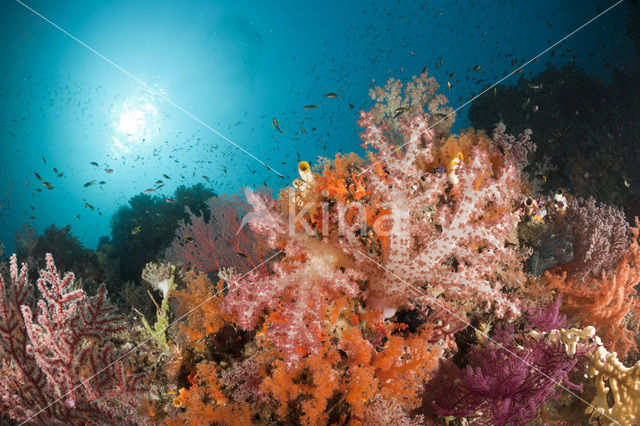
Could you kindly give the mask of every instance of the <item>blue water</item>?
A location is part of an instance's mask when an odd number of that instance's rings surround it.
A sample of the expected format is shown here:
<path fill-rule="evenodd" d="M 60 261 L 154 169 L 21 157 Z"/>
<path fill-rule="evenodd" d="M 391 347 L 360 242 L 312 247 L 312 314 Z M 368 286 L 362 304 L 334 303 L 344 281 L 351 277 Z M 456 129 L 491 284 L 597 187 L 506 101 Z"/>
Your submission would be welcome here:
<path fill-rule="evenodd" d="M 0 202 L 12 187 L 0 216 L 0 240 L 10 252 L 13 248 L 13 235 L 26 221 L 40 232 L 52 223 L 60 227 L 70 224 L 73 234 L 92 249 L 101 235 L 108 235 L 111 215 L 134 195 L 156 187 L 159 179 L 165 186 L 151 193 L 169 197 L 178 185 L 202 183 L 219 192 L 233 192 L 246 185 L 286 186 L 295 176 L 298 159 L 314 162 L 318 156 L 332 157 L 338 150 L 361 152 L 356 119 L 368 101 L 368 89 L 392 77 L 407 80 L 427 66 L 455 108 L 565 36 L 614 3 L 610 1 L 322 1 L 245 1 L 234 3 L 226 1 L 25 1 L 39 16 L 14 0 L 0 2 Z M 524 77 L 538 74 L 548 61 L 560 66 L 572 61 L 592 74 L 607 80 L 612 67 L 626 68 L 633 48 L 625 32 L 627 5 L 621 4 L 556 47 L 525 69 Z M 469 125 L 467 107 L 460 110 L 454 131 Z M 207 128 L 204 123 L 247 151 L 249 155 Z M 49 190 L 34 176 L 34 171 L 54 187 Z M 271 122 L 275 116 L 283 133 L 278 132 Z M 335 100 L 324 97 L 329 91 L 340 95 Z M 514 84 L 520 75 L 514 75 L 504 83 Z M 87 44 L 82 46 L 61 29 Z M 304 110 L 308 104 L 318 104 L 319 108 Z M 161 97 L 171 100 L 190 115 Z"/>

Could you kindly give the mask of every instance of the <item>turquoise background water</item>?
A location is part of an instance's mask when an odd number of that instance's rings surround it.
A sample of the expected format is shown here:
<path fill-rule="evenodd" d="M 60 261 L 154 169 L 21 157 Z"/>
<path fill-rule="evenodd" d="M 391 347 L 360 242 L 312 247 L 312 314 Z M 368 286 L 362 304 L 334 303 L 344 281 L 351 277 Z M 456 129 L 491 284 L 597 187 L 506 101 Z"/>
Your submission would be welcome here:
<path fill-rule="evenodd" d="M 360 110 L 368 106 L 368 89 L 392 77 L 407 80 L 427 67 L 456 108 L 478 93 L 615 3 L 611 1 L 250 1 L 25 1 L 29 6 L 149 86 L 152 91 L 14 0 L 3 0 L 0 9 L 0 200 L 12 183 L 8 209 L 0 215 L 0 242 L 11 251 L 14 234 L 26 221 L 40 231 L 54 222 L 60 228 L 70 223 L 73 234 L 94 249 L 100 236 L 109 234 L 110 216 L 134 194 L 165 184 L 154 192 L 168 197 L 179 184 L 204 183 L 218 192 L 233 192 L 246 185 L 286 186 L 296 175 L 296 162 L 351 151 L 361 152 L 356 121 Z M 606 80 L 612 67 L 626 67 L 633 48 L 625 32 L 626 4 L 619 5 L 529 66 L 522 75 L 531 76 L 543 70 L 547 61 L 560 66 L 570 61 Z M 283 175 L 274 173 L 167 101 L 163 95 Z M 467 126 L 466 107 L 459 111 L 455 130 Z M 34 175 L 34 171 L 55 188 L 49 191 Z M 275 116 L 283 133 L 278 132 L 271 122 Z M 329 91 L 339 95 L 335 100 L 324 97 Z M 514 75 L 505 82 L 512 85 L 520 75 Z M 308 104 L 320 105 L 314 109 L 303 109 Z"/>

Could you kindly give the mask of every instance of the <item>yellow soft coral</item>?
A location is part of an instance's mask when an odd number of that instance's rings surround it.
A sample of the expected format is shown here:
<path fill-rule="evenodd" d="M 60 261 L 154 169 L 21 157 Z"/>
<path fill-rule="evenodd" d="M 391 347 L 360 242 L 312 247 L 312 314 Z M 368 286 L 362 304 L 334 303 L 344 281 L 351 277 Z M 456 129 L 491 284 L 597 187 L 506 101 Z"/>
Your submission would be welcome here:
<path fill-rule="evenodd" d="M 565 351 L 572 357 L 576 352 L 578 345 L 586 345 L 595 344 L 588 354 L 589 360 L 587 376 L 595 381 L 596 395 L 585 412 L 591 415 L 592 419 L 598 419 L 600 424 L 614 425 L 640 425 L 640 360 L 631 367 L 626 367 L 618 360 L 616 352 L 611 353 L 604 346 L 601 340 L 596 334 L 596 329 L 592 326 L 588 326 L 583 329 L 569 329 L 553 330 L 547 333 L 531 332 L 530 335 L 537 339 L 546 336 L 555 342 L 558 338 L 565 346 Z M 609 403 L 610 399 L 613 403 Z"/>
<path fill-rule="evenodd" d="M 591 404 L 596 408 L 589 407 L 586 412 L 591 413 L 593 417 L 599 417 L 603 414 L 607 415 L 604 420 L 610 424 L 635 425 L 640 424 L 640 360 L 633 367 L 626 367 L 619 361 L 615 352 L 610 353 L 602 346 L 598 346 L 593 353 L 587 374 L 595 380 L 597 394 Z M 613 405 L 608 402 L 611 397 Z"/>

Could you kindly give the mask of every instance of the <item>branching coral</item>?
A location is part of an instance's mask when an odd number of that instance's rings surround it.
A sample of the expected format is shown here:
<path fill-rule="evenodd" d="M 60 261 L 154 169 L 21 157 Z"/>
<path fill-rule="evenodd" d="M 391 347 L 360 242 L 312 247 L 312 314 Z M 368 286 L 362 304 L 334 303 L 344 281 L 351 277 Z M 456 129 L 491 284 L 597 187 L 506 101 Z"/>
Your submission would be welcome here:
<path fill-rule="evenodd" d="M 633 367 L 625 367 L 618 359 L 616 353 L 611 353 L 602 346 L 598 346 L 592 356 L 587 375 L 595 380 L 597 394 L 592 403 L 596 410 L 588 409 L 586 413 L 591 413 L 594 418 L 600 418 L 606 422 L 612 424 L 632 425 L 640 423 L 640 360 Z"/>
<path fill-rule="evenodd" d="M 637 424 L 640 419 L 640 360 L 633 367 L 626 367 L 618 359 L 616 353 L 609 352 L 596 334 L 596 329 L 592 326 L 588 326 L 583 329 L 566 329 L 555 330 L 545 333 L 531 332 L 530 335 L 539 340 L 547 338 L 564 345 L 565 351 L 569 356 L 575 354 L 582 348 L 587 347 L 588 367 L 586 375 L 595 381 L 596 395 L 586 410 L 586 414 L 591 414 L 592 420 L 597 420 L 600 424 L 629 426 Z"/>

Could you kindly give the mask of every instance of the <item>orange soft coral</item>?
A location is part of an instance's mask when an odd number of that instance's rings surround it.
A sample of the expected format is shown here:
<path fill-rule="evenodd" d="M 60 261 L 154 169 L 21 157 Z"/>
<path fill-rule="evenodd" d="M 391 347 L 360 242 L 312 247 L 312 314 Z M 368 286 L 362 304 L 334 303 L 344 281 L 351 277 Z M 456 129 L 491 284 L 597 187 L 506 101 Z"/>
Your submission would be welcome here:
<path fill-rule="evenodd" d="M 378 394 L 385 400 L 395 400 L 408 412 L 421 404 L 420 392 L 424 384 L 428 381 L 441 353 L 441 349 L 430 344 L 431 327 L 423 326 L 417 333 L 404 335 L 390 335 L 387 344 L 378 351 L 374 350 L 370 342 L 363 338 L 359 330 L 353 329 L 344 334 L 340 347 L 348 356 L 347 379 L 342 383 L 346 402 L 351 405 L 352 413 L 358 419 L 364 414 L 366 405 Z"/>
<path fill-rule="evenodd" d="M 323 353 L 317 356 L 307 357 L 295 370 L 290 370 L 285 363 L 280 360 L 275 361 L 271 374 L 265 378 L 262 384 L 262 389 L 274 398 L 279 403 L 277 414 L 280 419 L 285 420 L 290 407 L 299 409 L 302 413 L 302 423 L 311 425 L 327 423 L 328 415 L 326 411 L 328 401 L 338 389 L 339 379 L 338 373 L 332 369 L 336 359 L 336 353 L 325 346 Z"/>
<path fill-rule="evenodd" d="M 245 403 L 230 403 L 223 393 L 218 383 L 219 379 L 219 369 L 214 362 L 203 361 L 197 365 L 197 373 L 192 379 L 193 385 L 188 389 L 181 389 L 178 396 L 174 400 L 174 406 L 181 408 L 180 413 L 168 421 L 167 425 L 190 425 L 220 423 L 231 426 L 251 425 L 250 406 Z"/>
<path fill-rule="evenodd" d="M 479 147 L 489 153 L 489 158 L 494 172 L 498 171 L 504 163 L 504 156 L 501 154 L 496 145 L 482 130 L 478 131 L 472 128 L 468 128 L 463 130 L 459 135 L 451 135 L 441 144 L 434 144 L 433 157 L 433 161 L 426 165 L 425 171 L 431 172 L 432 168 L 444 167 L 448 172 L 453 159 L 461 155 L 463 159 L 472 160 L 472 148 L 475 146 Z"/>
<path fill-rule="evenodd" d="M 543 285 L 550 289 L 556 290 L 563 293 L 562 311 L 578 322 L 580 326 L 593 325 L 604 342 L 611 344 L 610 351 L 616 351 L 622 359 L 632 350 L 637 350 L 637 345 L 634 339 L 634 332 L 638 331 L 639 324 L 637 315 L 640 308 L 640 300 L 636 295 L 635 287 L 640 279 L 640 247 L 638 243 L 640 227 L 630 228 L 633 235 L 631 244 L 612 273 L 603 272 L 599 280 L 591 278 L 582 284 L 574 277 L 564 272 L 555 274 L 547 271 L 543 280 Z M 635 226 L 639 226 L 637 218 Z"/>
<path fill-rule="evenodd" d="M 178 334 L 187 346 L 199 351 L 204 349 L 203 337 L 219 332 L 228 317 L 219 310 L 219 303 L 223 297 L 222 291 L 224 282 L 220 280 L 215 288 L 205 273 L 189 272 L 186 277 L 186 288 L 172 293 L 178 304 L 178 317 L 190 312 L 178 326 Z"/>
<path fill-rule="evenodd" d="M 433 370 L 436 366 L 437 359 L 441 353 L 441 349 L 428 344 L 431 331 L 430 327 L 424 326 L 419 332 L 405 336 L 397 335 L 391 336 L 384 351 L 378 353 L 373 365 L 376 369 L 376 376 L 380 379 L 382 397 L 386 399 L 395 399 L 401 402 L 404 407 L 410 410 L 420 405 L 420 393 L 424 383 L 428 381 Z"/>

